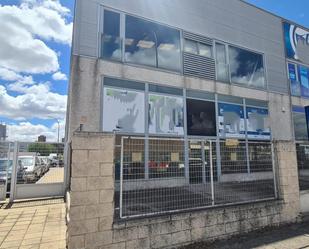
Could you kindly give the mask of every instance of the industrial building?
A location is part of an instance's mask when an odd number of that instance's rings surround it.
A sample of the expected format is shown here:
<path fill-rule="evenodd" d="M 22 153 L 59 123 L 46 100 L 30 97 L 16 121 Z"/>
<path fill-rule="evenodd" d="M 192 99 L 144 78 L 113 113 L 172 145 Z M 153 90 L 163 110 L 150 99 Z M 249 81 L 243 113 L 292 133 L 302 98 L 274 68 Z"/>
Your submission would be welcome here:
<path fill-rule="evenodd" d="M 67 119 L 66 138 L 71 143 L 70 166 L 70 188 L 67 194 L 68 204 L 68 248 L 158 248 L 175 247 L 199 241 L 220 239 L 270 226 L 277 226 L 299 220 L 309 209 L 309 145 L 308 141 L 309 93 L 309 29 L 239 0 L 172 0 L 168 1 L 160 0 L 76 0 Z"/>

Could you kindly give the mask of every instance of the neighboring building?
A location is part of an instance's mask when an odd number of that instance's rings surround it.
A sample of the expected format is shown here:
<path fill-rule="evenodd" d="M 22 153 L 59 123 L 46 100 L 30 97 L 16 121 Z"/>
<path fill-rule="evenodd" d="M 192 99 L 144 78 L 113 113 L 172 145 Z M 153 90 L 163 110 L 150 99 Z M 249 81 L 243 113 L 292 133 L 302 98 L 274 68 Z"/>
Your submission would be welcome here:
<path fill-rule="evenodd" d="M 42 135 L 38 136 L 38 142 L 46 142 L 46 136 Z"/>
<path fill-rule="evenodd" d="M 0 124 L 0 141 L 5 141 L 7 137 L 7 128 L 5 124 Z"/>
<path fill-rule="evenodd" d="M 70 187 L 68 194 L 68 228 L 69 248 L 157 248 L 178 246 L 196 241 L 223 238 L 257 229 L 296 221 L 300 214 L 308 211 L 309 191 L 299 191 L 309 189 L 308 139 L 309 95 L 309 30 L 239 0 L 194 0 L 190 1 L 100 0 L 76 0 L 67 119 L 67 141 L 72 143 Z"/>

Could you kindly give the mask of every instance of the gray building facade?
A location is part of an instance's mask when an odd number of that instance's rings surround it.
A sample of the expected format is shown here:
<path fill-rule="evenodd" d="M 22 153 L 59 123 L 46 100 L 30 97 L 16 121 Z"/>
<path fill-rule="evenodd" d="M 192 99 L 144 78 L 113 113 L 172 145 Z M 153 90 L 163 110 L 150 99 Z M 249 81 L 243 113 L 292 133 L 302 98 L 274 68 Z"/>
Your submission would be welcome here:
<path fill-rule="evenodd" d="M 183 245 L 197 241 L 222 238 L 268 226 L 272 226 L 296 221 L 301 214 L 307 211 L 309 196 L 307 188 L 308 169 L 306 161 L 308 133 L 306 113 L 309 102 L 309 70 L 307 58 L 309 37 L 307 29 L 239 0 L 192 0 L 149 1 L 139 0 L 128 1 L 118 0 L 76 0 L 66 132 L 68 140 L 72 145 L 70 188 L 68 192 L 69 248 L 163 248 Z"/>

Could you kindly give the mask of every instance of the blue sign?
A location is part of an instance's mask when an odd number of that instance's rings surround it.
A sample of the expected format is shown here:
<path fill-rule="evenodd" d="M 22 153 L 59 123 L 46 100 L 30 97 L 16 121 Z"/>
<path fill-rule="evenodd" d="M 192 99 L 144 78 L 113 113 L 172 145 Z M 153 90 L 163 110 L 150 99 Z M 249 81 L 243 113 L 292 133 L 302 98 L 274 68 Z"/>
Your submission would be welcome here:
<path fill-rule="evenodd" d="M 283 23 L 284 37 L 286 49 L 286 54 L 287 58 L 293 59 L 296 60 L 302 60 L 302 56 L 301 51 L 299 54 L 298 51 L 298 46 L 300 42 L 308 46 L 308 54 L 309 52 L 309 31 L 307 31 L 295 25 L 285 22 Z"/>
<path fill-rule="evenodd" d="M 238 138 L 244 138 L 245 136 L 245 130 L 244 113 L 243 106 L 231 104 L 221 103 L 219 103 L 219 115 L 218 119 L 219 123 L 219 133 L 221 137 Z"/>
<path fill-rule="evenodd" d="M 270 129 L 269 118 L 268 114 L 269 114 L 267 109 L 252 107 L 248 107 L 246 108 L 247 116 L 247 135 L 249 139 L 270 139 L 270 134 L 271 136 Z"/>

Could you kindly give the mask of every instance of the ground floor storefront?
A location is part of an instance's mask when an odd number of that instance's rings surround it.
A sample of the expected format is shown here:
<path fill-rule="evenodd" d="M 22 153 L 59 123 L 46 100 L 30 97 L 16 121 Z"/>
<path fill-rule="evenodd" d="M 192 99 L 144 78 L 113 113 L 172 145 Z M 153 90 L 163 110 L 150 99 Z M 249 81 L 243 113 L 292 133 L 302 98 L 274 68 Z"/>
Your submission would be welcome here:
<path fill-rule="evenodd" d="M 245 233 L 267 227 L 278 226 L 298 221 L 301 213 L 297 160 L 295 142 L 279 141 L 251 143 L 232 140 L 186 139 L 164 138 L 148 138 L 120 136 L 104 133 L 77 132 L 72 138 L 71 175 L 70 190 L 68 194 L 68 248 L 157 248 L 176 247 L 201 241 L 229 238 L 234 235 Z"/>

